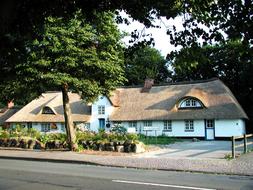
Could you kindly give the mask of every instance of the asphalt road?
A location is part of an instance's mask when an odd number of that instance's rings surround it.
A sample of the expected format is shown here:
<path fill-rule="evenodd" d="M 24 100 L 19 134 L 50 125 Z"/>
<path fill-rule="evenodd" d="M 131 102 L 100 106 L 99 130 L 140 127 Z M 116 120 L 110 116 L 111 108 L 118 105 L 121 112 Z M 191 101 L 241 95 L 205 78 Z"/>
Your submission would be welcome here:
<path fill-rule="evenodd" d="M 74 164 L 54 163 L 30 161 L 12 160 L 0 159 L 0 190 L 27 190 L 31 189 L 40 190 L 63 190 L 67 189 L 74 190 L 79 190 L 83 189 L 88 190 L 128 190 L 132 189 L 145 190 L 153 189 L 154 190 L 173 189 L 177 190 L 182 189 L 205 190 L 214 189 L 232 189 L 253 190 L 253 176 L 231 176 L 208 174 L 202 174 L 179 172 L 148 170 L 102 167 Z"/>

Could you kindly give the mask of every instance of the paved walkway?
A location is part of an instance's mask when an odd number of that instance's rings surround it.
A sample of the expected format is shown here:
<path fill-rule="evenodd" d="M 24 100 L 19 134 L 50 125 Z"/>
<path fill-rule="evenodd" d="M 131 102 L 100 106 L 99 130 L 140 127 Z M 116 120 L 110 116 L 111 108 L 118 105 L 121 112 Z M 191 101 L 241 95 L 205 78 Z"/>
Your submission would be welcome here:
<path fill-rule="evenodd" d="M 29 150 L 25 151 L 13 150 L 0 150 L 0 158 L 35 160 L 45 161 L 64 162 L 80 163 L 89 164 L 93 164 L 107 166 L 127 167 L 136 168 L 154 169 L 165 170 L 188 171 L 198 172 L 217 173 L 229 174 L 246 175 L 253 175 L 253 153 L 251 153 L 244 155 L 237 159 L 228 161 L 229 160 L 221 159 L 186 158 L 170 157 L 141 157 L 140 155 L 136 156 L 127 156 L 93 155 L 89 155 L 81 153 L 70 152 L 66 151 L 37 151 Z"/>
<path fill-rule="evenodd" d="M 179 142 L 161 147 L 162 148 L 156 151 L 148 152 L 147 152 L 139 156 L 144 157 L 171 158 L 205 158 L 220 159 L 224 159 L 225 155 L 231 154 L 231 141 L 201 141 L 197 142 L 187 141 L 182 141 L 184 142 Z M 242 146 L 241 148 L 237 148 L 237 153 L 241 153 L 243 150 Z M 240 142 L 235 142 L 238 143 Z"/>

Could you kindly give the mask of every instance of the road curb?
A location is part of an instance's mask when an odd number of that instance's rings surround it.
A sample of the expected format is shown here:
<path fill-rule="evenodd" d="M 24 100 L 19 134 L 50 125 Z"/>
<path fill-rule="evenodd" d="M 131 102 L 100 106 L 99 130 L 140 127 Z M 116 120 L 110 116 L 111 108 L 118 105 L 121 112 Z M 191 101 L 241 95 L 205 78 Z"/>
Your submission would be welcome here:
<path fill-rule="evenodd" d="M 4 159 L 17 160 L 34 161 L 47 162 L 60 163 L 64 163 L 79 164 L 94 165 L 107 166 L 105 165 L 93 162 L 77 160 L 56 159 L 44 158 L 25 157 L 13 156 L 0 156 L 0 159 Z"/>
<path fill-rule="evenodd" d="M 114 165 L 97 163 L 97 162 L 86 161 L 78 160 L 55 159 L 45 158 L 24 157 L 20 157 L 16 156 L 15 157 L 11 156 L 0 156 L 0 159 L 20 160 L 29 161 L 51 162 L 54 163 L 63 163 L 76 164 L 80 164 L 96 166 L 110 167 L 121 168 L 138 169 L 149 170 L 168 171 L 182 172 L 195 173 L 212 174 L 223 175 L 227 175 L 246 176 L 253 176 L 249 174 L 234 173 L 224 172 L 225 173 L 217 172 L 204 171 L 192 170 L 175 169 L 155 168 L 142 167 L 130 166 Z"/>

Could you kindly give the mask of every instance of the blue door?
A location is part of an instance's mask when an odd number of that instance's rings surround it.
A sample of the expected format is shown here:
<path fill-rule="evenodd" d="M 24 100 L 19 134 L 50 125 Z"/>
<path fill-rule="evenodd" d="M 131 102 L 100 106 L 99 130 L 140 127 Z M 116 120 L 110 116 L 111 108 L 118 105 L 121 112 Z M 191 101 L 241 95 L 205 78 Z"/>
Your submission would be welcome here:
<path fill-rule="evenodd" d="M 105 129 L 105 119 L 99 119 L 99 129 Z"/>

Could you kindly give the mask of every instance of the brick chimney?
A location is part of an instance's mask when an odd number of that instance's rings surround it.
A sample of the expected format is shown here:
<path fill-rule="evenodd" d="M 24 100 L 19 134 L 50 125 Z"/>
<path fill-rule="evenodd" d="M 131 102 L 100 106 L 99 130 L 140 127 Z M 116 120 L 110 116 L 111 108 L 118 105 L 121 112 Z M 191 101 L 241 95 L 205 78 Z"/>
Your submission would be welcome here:
<path fill-rule="evenodd" d="M 154 84 L 154 79 L 145 79 L 144 87 L 142 88 L 141 92 L 149 92 L 152 87 Z"/>
<path fill-rule="evenodd" d="M 7 108 L 9 109 L 13 107 L 14 107 L 14 102 L 12 100 L 7 103 Z"/>

